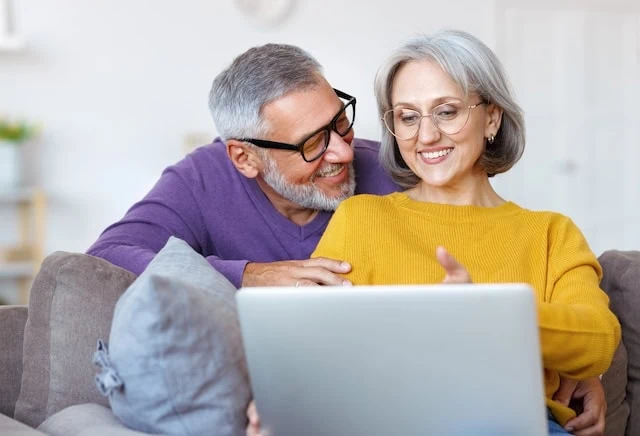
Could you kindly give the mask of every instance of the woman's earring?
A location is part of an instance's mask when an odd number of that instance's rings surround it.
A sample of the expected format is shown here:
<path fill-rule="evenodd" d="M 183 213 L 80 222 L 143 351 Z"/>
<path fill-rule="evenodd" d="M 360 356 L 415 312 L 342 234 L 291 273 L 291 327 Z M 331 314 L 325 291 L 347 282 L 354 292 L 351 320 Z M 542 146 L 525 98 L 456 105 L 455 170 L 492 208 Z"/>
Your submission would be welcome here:
<path fill-rule="evenodd" d="M 495 135 L 491 134 L 487 139 L 489 144 L 493 144 L 495 140 Z"/>

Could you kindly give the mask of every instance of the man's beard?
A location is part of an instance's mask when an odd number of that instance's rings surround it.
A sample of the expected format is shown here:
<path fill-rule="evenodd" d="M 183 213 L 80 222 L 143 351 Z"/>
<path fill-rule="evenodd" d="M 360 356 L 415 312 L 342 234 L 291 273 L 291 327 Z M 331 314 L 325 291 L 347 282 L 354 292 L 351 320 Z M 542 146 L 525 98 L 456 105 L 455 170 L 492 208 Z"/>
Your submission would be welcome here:
<path fill-rule="evenodd" d="M 278 168 L 276 162 L 266 152 L 261 158 L 265 164 L 265 169 L 262 176 L 265 182 L 277 193 L 286 199 L 303 207 L 316 210 L 325 210 L 330 211 L 335 210 L 342 201 L 354 194 L 356 185 L 352 162 L 347 165 L 348 173 L 348 180 L 341 185 L 339 194 L 333 198 L 328 196 L 312 181 L 317 177 L 337 171 L 338 168 L 345 166 L 344 164 L 331 164 L 316 172 L 309 183 L 303 185 L 293 184 L 285 180 Z"/>

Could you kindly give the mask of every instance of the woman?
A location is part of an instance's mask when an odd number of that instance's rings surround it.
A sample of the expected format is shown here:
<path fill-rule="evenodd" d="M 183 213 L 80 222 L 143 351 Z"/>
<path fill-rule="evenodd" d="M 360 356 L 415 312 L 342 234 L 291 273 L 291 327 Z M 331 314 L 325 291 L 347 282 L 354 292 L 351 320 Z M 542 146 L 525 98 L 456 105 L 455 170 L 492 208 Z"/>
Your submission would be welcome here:
<path fill-rule="evenodd" d="M 512 98 L 502 66 L 491 50 L 479 40 L 465 32 L 443 31 L 430 36 L 417 37 L 393 53 L 376 77 L 375 87 L 379 112 L 384 125 L 380 155 L 382 163 L 398 184 L 408 189 L 382 197 L 361 194 L 341 203 L 313 255 L 344 260 L 353 266 L 346 276 L 353 284 L 407 284 L 472 281 L 480 283 L 503 282 L 525 282 L 531 285 L 537 296 L 546 396 L 551 434 L 569 434 L 561 427 L 576 415 L 574 411 L 553 398 L 558 390 L 561 377 L 582 380 L 599 375 L 607 369 L 620 338 L 619 322 L 608 308 L 608 298 L 600 288 L 601 268 L 580 231 L 570 219 L 557 213 L 528 211 L 502 198 L 491 186 L 490 177 L 508 171 L 520 158 L 524 149 L 525 138 L 522 112 Z"/>

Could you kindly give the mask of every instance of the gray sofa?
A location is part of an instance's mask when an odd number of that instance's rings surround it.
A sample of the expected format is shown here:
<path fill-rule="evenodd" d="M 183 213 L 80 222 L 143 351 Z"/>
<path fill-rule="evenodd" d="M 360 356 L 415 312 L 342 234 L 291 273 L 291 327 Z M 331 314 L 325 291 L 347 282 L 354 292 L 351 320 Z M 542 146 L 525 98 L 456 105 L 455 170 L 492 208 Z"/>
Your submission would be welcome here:
<path fill-rule="evenodd" d="M 103 260 L 82 254 L 58 252 L 47 257 L 32 287 L 29 306 L 0 306 L 0 434 L 20 435 L 43 434 L 73 436 L 122 436 L 143 434 L 126 428 L 111 413 L 107 399 L 100 395 L 94 384 L 95 369 L 91 363 L 97 340 L 108 338 L 115 302 L 135 279 L 134 275 Z M 613 311 L 618 315 L 622 325 L 623 341 L 616 353 L 612 367 L 603 377 L 608 406 L 607 421 L 607 435 L 640 436 L 640 310 L 640 252 L 608 251 L 600 257 L 605 273 L 602 286 L 609 294 Z"/>

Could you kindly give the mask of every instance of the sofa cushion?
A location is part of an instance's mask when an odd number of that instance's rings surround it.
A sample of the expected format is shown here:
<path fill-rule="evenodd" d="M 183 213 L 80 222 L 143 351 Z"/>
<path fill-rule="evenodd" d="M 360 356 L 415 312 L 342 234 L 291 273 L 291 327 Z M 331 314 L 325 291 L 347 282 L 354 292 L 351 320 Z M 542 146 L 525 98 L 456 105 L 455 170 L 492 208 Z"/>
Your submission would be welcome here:
<path fill-rule="evenodd" d="M 120 296 L 135 279 L 135 275 L 111 264 L 104 260 L 87 255 L 56 252 L 46 258 L 35 280 L 30 293 L 29 310 L 24 336 L 22 384 L 15 411 L 16 419 L 36 428 L 48 417 L 69 406 L 89 402 L 108 405 L 108 401 L 95 390 L 94 375 L 95 371 L 91 361 L 97 339 L 108 336 L 115 304 Z"/>
<path fill-rule="evenodd" d="M 617 316 L 621 324 L 622 338 L 628 357 L 628 376 L 626 400 L 630 407 L 630 414 L 627 429 L 627 436 L 640 436 L 640 251 L 623 251 L 611 250 L 602 254 L 599 259 L 604 273 L 601 286 L 609 296 L 611 309 Z"/>
<path fill-rule="evenodd" d="M 0 413 L 13 418 L 16 402 L 20 391 L 22 368 L 23 346 L 24 329 L 28 314 L 28 310 L 26 306 L 0 306 Z"/>
<path fill-rule="evenodd" d="M 110 409 L 101 405 L 88 403 L 90 404 L 75 405 L 62 410 L 48 418 L 37 429 L 43 432 L 50 436 L 99 436 L 103 435 L 116 436 L 137 436 L 146 434 L 129 429 L 125 426 L 115 417 Z"/>
<path fill-rule="evenodd" d="M 602 377 L 602 383 L 604 390 L 607 404 L 606 421 L 606 436 L 624 436 L 630 410 L 629 405 L 626 399 L 627 373 L 627 364 L 628 366 L 627 354 L 624 343 L 620 342 L 612 360 L 611 366 Z"/>
<path fill-rule="evenodd" d="M 0 435 L 21 436 L 44 436 L 45 434 L 37 430 L 33 429 L 18 421 L 2 414 L 0 414 Z"/>
<path fill-rule="evenodd" d="M 250 398 L 248 377 L 235 303 L 235 287 L 184 241 L 172 237 L 117 303 L 112 324 L 108 353 L 101 344 L 95 360 L 103 369 L 97 378 L 99 386 L 109 397 L 112 410 L 128 427 L 139 431 L 172 435 L 199 435 L 204 434 L 243 435 L 246 425 L 245 410 Z"/>

